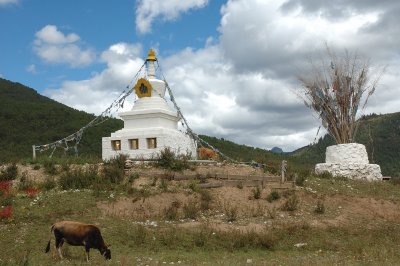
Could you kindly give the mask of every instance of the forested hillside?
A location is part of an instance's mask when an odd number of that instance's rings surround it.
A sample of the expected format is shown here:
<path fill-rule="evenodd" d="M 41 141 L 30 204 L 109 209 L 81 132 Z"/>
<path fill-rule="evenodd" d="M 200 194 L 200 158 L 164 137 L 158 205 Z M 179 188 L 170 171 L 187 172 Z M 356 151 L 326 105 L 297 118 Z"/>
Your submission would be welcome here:
<path fill-rule="evenodd" d="M 11 82 L 0 77 L 0 162 L 32 157 L 32 144 L 46 144 L 63 138 L 75 132 L 94 118 L 95 116 L 69 107 L 38 94 L 35 90 L 18 83 Z M 380 164 L 383 175 L 400 176 L 400 113 L 378 115 L 374 114 L 361 117 L 356 141 L 366 145 L 370 162 Z M 325 161 L 325 150 L 327 146 L 334 144 L 333 140 L 327 135 L 320 139 L 317 144 L 304 147 L 292 153 L 274 153 L 264 149 L 236 144 L 231 141 L 202 135 L 202 138 L 228 156 L 238 161 L 245 162 L 256 161 L 278 169 L 280 161 L 288 160 L 291 165 L 297 168 L 312 168 L 314 164 Z M 94 156 L 101 159 L 101 138 L 123 127 L 123 122 L 118 119 L 109 119 L 108 121 L 93 128 L 86 130 L 79 146 L 79 154 L 85 156 Z"/>
<path fill-rule="evenodd" d="M 0 161 L 7 161 L 24 158 L 28 158 L 32 156 L 32 145 L 44 144 L 59 140 L 75 132 L 92 120 L 95 116 L 69 107 L 52 100 L 39 94 L 33 89 L 27 87 L 21 84 L 8 81 L 0 78 Z M 123 127 L 123 121 L 116 119 L 110 119 L 104 123 L 88 130 L 84 134 L 79 149 L 79 153 L 83 155 L 96 156 L 101 157 L 101 137 L 107 136 L 112 132 Z"/>

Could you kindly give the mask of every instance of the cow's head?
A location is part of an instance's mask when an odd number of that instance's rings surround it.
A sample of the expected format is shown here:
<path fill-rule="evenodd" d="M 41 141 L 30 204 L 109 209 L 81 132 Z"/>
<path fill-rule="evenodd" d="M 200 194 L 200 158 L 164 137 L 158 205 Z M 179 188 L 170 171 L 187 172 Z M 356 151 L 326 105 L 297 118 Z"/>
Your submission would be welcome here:
<path fill-rule="evenodd" d="M 104 257 L 106 260 L 110 260 L 111 258 L 111 250 L 106 246 L 102 251 L 101 253 Z"/>

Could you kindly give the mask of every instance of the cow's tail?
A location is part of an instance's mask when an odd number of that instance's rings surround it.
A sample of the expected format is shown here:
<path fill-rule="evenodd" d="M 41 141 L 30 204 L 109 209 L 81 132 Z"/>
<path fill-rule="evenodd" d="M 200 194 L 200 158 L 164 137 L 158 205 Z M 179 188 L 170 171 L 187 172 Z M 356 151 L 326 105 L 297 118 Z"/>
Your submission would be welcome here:
<path fill-rule="evenodd" d="M 49 252 L 50 248 L 51 241 L 51 237 L 53 233 L 54 229 L 54 223 L 51 228 L 51 234 L 47 245 L 45 249 L 45 253 Z"/>

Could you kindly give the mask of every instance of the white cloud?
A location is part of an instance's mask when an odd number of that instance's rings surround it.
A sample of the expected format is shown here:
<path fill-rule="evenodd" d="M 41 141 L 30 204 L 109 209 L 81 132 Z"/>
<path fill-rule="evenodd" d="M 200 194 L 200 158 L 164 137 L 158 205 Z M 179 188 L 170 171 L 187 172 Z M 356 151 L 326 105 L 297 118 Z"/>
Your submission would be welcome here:
<path fill-rule="evenodd" d="M 104 51 L 101 56 L 102 60 L 107 63 L 107 68 L 100 73 L 96 73 L 91 77 L 86 80 L 72 81 L 65 81 L 60 88 L 46 88 L 44 94 L 55 100 L 63 103 L 79 110 L 84 110 L 90 113 L 100 114 L 103 111 L 115 100 L 126 87 L 133 78 L 133 76 L 144 62 L 140 58 L 141 46 L 137 44 L 118 43 L 110 46 L 108 50 Z M 132 105 L 132 98 L 129 104 L 127 101 L 127 108 Z"/>
<path fill-rule="evenodd" d="M 91 49 L 83 49 L 80 45 L 80 39 L 77 34 L 73 33 L 66 35 L 57 29 L 57 27 L 53 25 L 47 25 L 35 34 L 34 46 L 34 50 L 40 58 L 49 63 L 69 64 L 72 67 L 79 67 L 91 64 L 96 58 L 95 52 Z"/>
<path fill-rule="evenodd" d="M 19 0 L 0 0 L 0 7 L 3 6 L 5 6 L 11 4 L 18 4 L 19 2 Z"/>
<path fill-rule="evenodd" d="M 36 66 L 34 64 L 30 64 L 32 65 L 29 65 L 26 69 L 29 73 L 36 74 Z"/>
<path fill-rule="evenodd" d="M 341 13 L 340 19 L 333 19 L 332 12 L 311 12 L 301 4 L 308 0 L 292 0 L 298 3 L 294 8 L 287 9 L 283 8 L 284 1 L 238 0 L 228 1 L 221 11 L 220 37 L 215 39 L 209 38 L 201 49 L 186 48 L 167 57 L 158 56 L 164 73 L 185 116 L 195 132 L 221 137 L 240 143 L 264 148 L 281 147 L 285 152 L 310 144 L 314 140 L 319 124 L 318 120 L 313 114 L 293 92 L 300 87 L 295 77 L 307 70 L 309 56 L 317 57 L 324 48 L 324 40 L 334 48 L 354 50 L 371 57 L 371 62 L 381 65 L 388 64 L 388 70 L 381 80 L 375 94 L 371 98 L 365 113 L 383 113 L 399 111 L 400 101 L 400 93 L 398 82 L 400 71 L 399 33 L 398 20 L 394 13 L 389 20 L 385 15 L 397 8 L 386 9 L 378 4 L 375 8 L 353 8 L 348 12 Z M 107 63 L 107 68 L 86 80 L 78 81 L 66 81 L 59 90 L 48 90 L 47 94 L 53 98 L 76 108 L 95 113 L 103 111 L 122 90 L 143 63 L 141 45 L 120 43 L 112 46 L 101 54 L 101 60 Z M 150 19 L 145 29 L 149 29 L 155 16 L 149 13 Z M 68 40 L 68 36 L 63 35 L 63 41 Z M 141 4 L 152 5 L 143 0 Z M 53 40 L 59 40 L 58 36 L 53 36 Z M 167 15 L 161 13 L 156 13 L 162 17 Z M 133 98 L 127 101 L 132 104 Z"/>
<path fill-rule="evenodd" d="M 178 18 L 181 13 L 187 12 L 192 9 L 197 9 L 202 8 L 208 4 L 208 0 L 187 0 L 183 1 L 179 0 L 139 0 L 137 5 L 136 14 L 136 28 L 139 33 L 146 33 L 151 32 L 152 24 L 155 19 L 159 19 L 165 21 L 170 21 Z"/>

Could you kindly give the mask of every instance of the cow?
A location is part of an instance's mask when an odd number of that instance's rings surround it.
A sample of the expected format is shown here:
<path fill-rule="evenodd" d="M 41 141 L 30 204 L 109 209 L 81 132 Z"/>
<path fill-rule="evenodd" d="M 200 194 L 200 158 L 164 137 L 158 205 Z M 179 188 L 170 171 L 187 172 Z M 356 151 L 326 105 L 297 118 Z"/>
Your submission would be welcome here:
<path fill-rule="evenodd" d="M 111 251 L 104 242 L 99 228 L 95 225 L 82 223 L 73 221 L 59 221 L 61 222 L 54 223 L 51 227 L 51 234 L 54 234 L 55 238 L 55 245 L 58 251 L 60 258 L 63 259 L 61 248 L 64 242 L 64 241 L 71 245 L 76 246 L 84 246 L 86 253 L 86 260 L 89 261 L 89 254 L 90 248 L 98 249 L 101 254 L 107 260 L 111 260 Z M 50 249 L 51 235 L 45 250 L 45 253 L 49 252 Z"/>
<path fill-rule="evenodd" d="M 200 147 L 198 150 L 199 159 L 203 160 L 207 159 L 211 159 L 216 160 L 218 159 L 218 154 L 214 151 L 211 149 L 203 147 Z"/>

